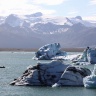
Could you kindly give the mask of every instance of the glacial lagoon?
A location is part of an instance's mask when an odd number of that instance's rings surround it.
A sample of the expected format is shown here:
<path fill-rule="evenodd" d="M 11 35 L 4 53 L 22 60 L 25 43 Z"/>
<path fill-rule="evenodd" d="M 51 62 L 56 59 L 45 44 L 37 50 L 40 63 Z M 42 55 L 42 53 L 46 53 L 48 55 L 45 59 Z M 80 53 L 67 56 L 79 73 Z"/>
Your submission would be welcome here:
<path fill-rule="evenodd" d="M 13 79 L 18 77 L 22 75 L 22 74 L 26 69 L 29 65 L 34 65 L 38 62 L 49 62 L 49 60 L 45 60 L 37 61 L 32 59 L 33 56 L 34 58 L 34 52 L 0 52 L 0 66 L 5 66 L 5 68 L 0 68 L 0 96 L 95 96 L 96 94 L 96 89 L 87 89 L 83 87 L 63 87 L 55 88 L 49 87 L 31 86 L 13 86 L 9 85 L 10 82 L 14 80 Z M 90 69 L 91 70 L 93 70 L 94 65 L 84 65 L 84 67 L 86 67 Z M 73 54 L 78 54 L 78 52 L 68 52 L 68 56 L 69 55 L 73 56 Z M 72 62 L 69 61 L 63 61 L 69 64 Z"/>

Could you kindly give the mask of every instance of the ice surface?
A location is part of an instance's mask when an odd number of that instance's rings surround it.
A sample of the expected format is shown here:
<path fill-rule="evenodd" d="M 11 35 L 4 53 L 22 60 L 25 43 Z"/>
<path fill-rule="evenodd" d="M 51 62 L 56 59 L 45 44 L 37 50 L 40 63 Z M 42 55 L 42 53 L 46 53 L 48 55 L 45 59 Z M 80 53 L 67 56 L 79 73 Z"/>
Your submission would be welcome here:
<path fill-rule="evenodd" d="M 87 88 L 96 88 L 96 66 L 95 64 L 94 69 L 91 75 L 90 76 L 86 76 L 83 80 L 84 86 Z"/>
<path fill-rule="evenodd" d="M 71 61 L 76 62 L 89 62 L 91 64 L 96 64 L 96 49 L 94 48 L 86 48 L 83 52 L 83 54 L 81 55 L 76 56 L 78 57 L 73 58 L 73 60 Z"/>
<path fill-rule="evenodd" d="M 48 63 L 38 63 L 37 65 L 33 66 L 31 66 L 27 67 L 27 71 L 26 69 L 22 76 L 16 79 L 12 82 L 11 81 L 11 85 L 23 85 L 38 86 L 50 86 L 54 87 L 61 86 L 83 86 L 83 78 L 86 76 L 90 75 L 90 73 L 91 73 L 89 69 L 85 68 L 84 68 L 73 66 L 66 64 L 60 60 L 54 60 Z"/>
<path fill-rule="evenodd" d="M 40 60 L 47 60 L 56 59 L 60 59 L 58 57 L 62 56 L 66 56 L 66 52 L 60 50 L 60 43 L 52 43 L 54 44 L 49 44 L 45 45 L 38 49 L 38 51 L 34 54 L 37 55 L 33 58 L 38 58 Z"/>

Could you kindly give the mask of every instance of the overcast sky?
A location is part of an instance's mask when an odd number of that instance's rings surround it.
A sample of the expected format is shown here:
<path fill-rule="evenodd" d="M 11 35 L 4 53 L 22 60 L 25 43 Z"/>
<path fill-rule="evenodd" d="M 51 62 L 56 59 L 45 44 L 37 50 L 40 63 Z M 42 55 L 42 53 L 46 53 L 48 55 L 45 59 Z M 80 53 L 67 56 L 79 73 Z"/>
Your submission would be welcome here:
<path fill-rule="evenodd" d="M 72 17 L 78 16 L 78 15 L 83 17 L 83 18 L 92 20 L 96 20 L 96 0 L 0 0 L 0 16 L 3 16 L 11 14 L 18 14 L 22 15 L 27 14 L 31 14 L 37 12 L 41 12 L 46 15 L 60 16 L 69 17 L 69 16 Z"/>

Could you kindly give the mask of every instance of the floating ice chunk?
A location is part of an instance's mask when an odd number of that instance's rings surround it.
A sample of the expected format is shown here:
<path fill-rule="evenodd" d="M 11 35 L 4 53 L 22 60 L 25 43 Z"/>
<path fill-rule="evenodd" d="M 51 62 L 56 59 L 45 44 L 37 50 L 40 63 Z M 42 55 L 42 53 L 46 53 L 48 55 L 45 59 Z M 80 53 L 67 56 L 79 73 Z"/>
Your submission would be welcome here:
<path fill-rule="evenodd" d="M 60 50 L 60 44 L 58 43 L 52 43 L 54 44 L 49 44 L 45 45 L 40 48 L 39 49 L 35 54 L 35 58 L 34 56 L 33 59 L 37 59 L 36 58 L 40 60 L 46 60 L 57 59 L 61 59 L 57 57 L 61 56 L 65 56 L 68 54 L 65 52 Z"/>
<path fill-rule="evenodd" d="M 71 54 L 73 55 L 68 55 L 63 59 L 68 60 L 73 60 L 73 59 L 78 57 L 78 56 L 82 54 Z"/>
<path fill-rule="evenodd" d="M 30 67 L 28 68 L 30 69 L 25 70 L 25 71 L 21 77 L 16 79 L 12 82 L 11 81 L 11 85 L 28 85 L 33 86 L 31 85 L 36 86 L 41 86 L 39 85 L 44 86 L 51 86 L 55 83 L 59 81 L 57 80 L 59 80 L 61 76 L 64 71 L 69 65 L 64 64 L 62 61 L 58 60 L 54 60 L 48 63 L 40 63 L 34 66 Z"/>
<path fill-rule="evenodd" d="M 55 87 L 59 87 L 61 85 L 56 83 L 55 84 L 51 86 L 54 88 Z"/>
<path fill-rule="evenodd" d="M 96 75 L 89 75 L 91 76 L 87 76 L 83 79 L 84 87 L 89 88 L 96 88 Z"/>
<path fill-rule="evenodd" d="M 91 75 L 90 76 L 86 76 L 83 80 L 84 86 L 87 88 L 96 88 L 96 66 L 95 64 L 94 69 Z"/>
<path fill-rule="evenodd" d="M 33 66 L 29 66 L 25 71 L 22 76 L 16 79 L 12 82 L 9 84 L 14 85 L 21 85 L 19 86 L 23 85 L 26 86 L 24 85 L 37 86 L 50 86 L 54 87 L 61 86 L 83 86 L 83 78 L 86 76 L 90 75 L 90 73 L 91 73 L 89 69 L 85 68 L 78 67 L 65 64 L 60 60 L 54 60 L 48 63 L 38 63 L 37 65 Z"/>
<path fill-rule="evenodd" d="M 89 62 L 91 64 L 96 64 L 96 49 L 94 48 L 90 48 L 88 47 L 84 50 L 82 55 L 79 55 L 72 60 L 74 62 Z"/>
<path fill-rule="evenodd" d="M 83 86 L 83 79 L 86 75 L 87 76 L 91 74 L 91 71 L 89 69 L 85 68 L 78 67 L 72 66 L 68 66 L 61 76 L 60 80 L 51 87 L 65 86 Z"/>

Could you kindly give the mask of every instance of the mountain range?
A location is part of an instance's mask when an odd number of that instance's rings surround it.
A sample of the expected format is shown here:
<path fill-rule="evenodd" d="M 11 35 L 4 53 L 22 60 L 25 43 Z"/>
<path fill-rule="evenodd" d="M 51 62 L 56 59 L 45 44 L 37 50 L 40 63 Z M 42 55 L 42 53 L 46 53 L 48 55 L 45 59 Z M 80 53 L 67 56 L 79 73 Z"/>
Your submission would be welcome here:
<path fill-rule="evenodd" d="M 62 48 L 67 47 L 65 48 L 86 47 L 86 46 L 95 47 L 96 45 L 96 21 L 92 22 L 94 21 L 83 20 L 81 16 L 71 17 L 73 18 L 63 17 L 49 17 L 44 16 L 41 12 L 37 12 L 37 13 L 21 16 L 15 14 L 11 14 L 8 16 L 3 17 L 2 15 L 0 18 L 0 48 L 38 48 L 46 44 L 51 43 L 56 43 L 54 42 L 60 43 Z"/>

